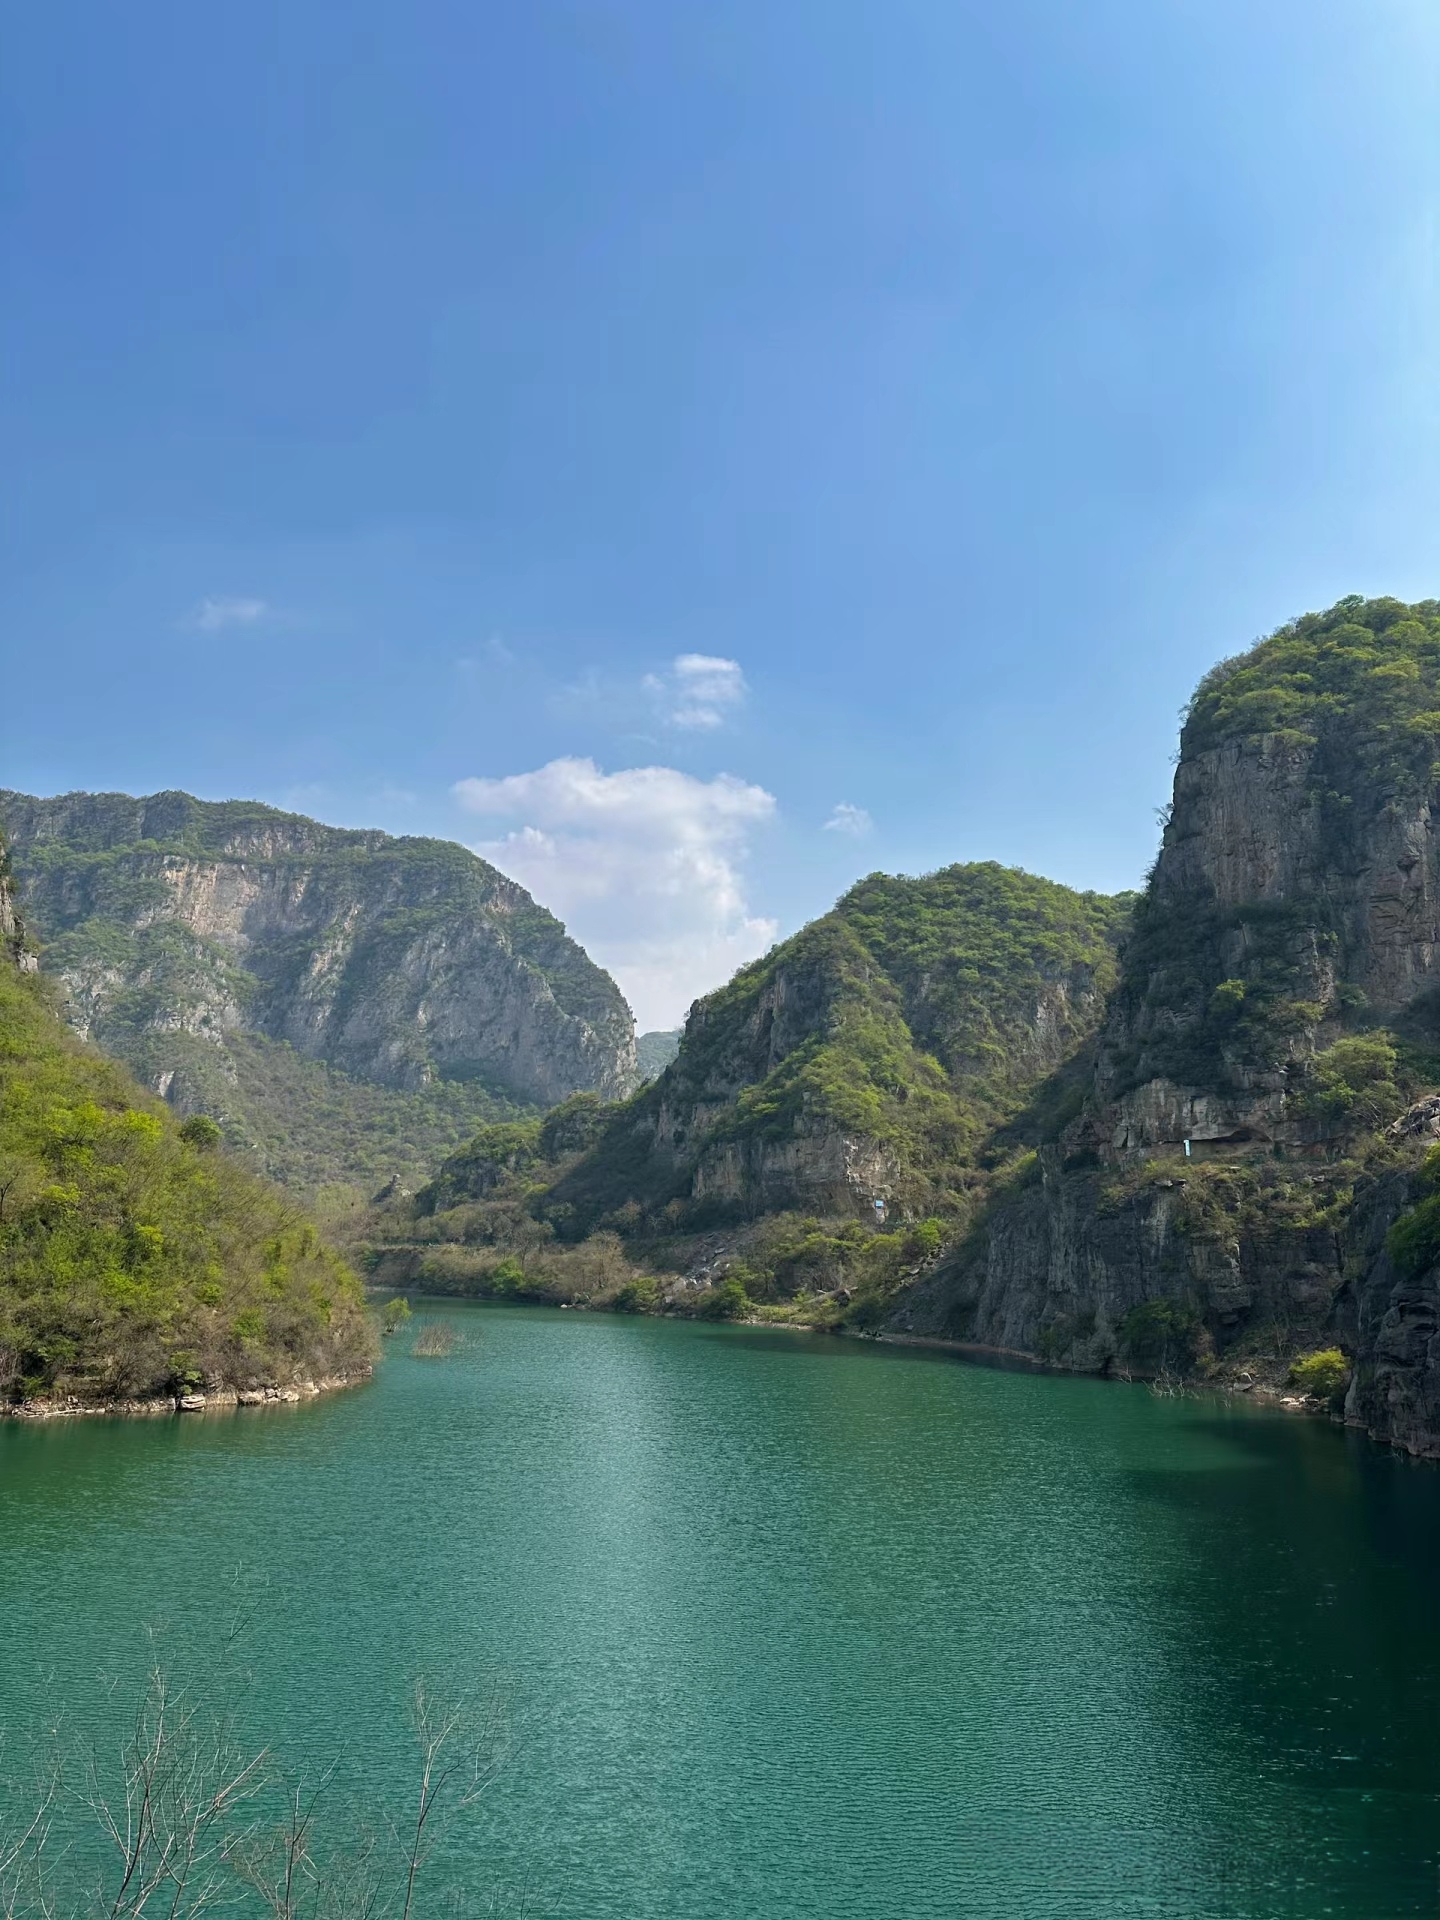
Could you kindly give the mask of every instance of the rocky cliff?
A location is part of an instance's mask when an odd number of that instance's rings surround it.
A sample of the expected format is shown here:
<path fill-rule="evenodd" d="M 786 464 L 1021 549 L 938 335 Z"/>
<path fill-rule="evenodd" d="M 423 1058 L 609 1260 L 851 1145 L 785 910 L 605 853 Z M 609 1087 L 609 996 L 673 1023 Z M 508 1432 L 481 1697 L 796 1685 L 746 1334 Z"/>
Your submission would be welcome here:
<path fill-rule="evenodd" d="M 675 1062 L 616 1116 L 592 1151 L 553 1188 L 546 1205 L 562 1231 L 579 1232 L 608 1217 L 684 1229 L 790 1209 L 869 1216 L 877 1199 L 892 1210 L 922 1212 L 965 1171 L 993 1127 L 1016 1112 L 1034 1085 L 1075 1051 L 1096 1024 L 1114 976 L 1114 949 L 1128 903 L 1081 893 L 991 863 L 953 867 L 917 880 L 875 874 L 848 893 L 833 910 L 691 1009 Z"/>
<path fill-rule="evenodd" d="M 27 914 L 43 948 L 45 969 L 64 982 L 73 1027 L 123 1058 L 177 1105 L 212 1108 L 223 1095 L 214 1068 L 233 1089 L 256 1071 L 243 1042 L 258 1037 L 372 1087 L 411 1091 L 460 1086 L 532 1106 L 546 1106 L 581 1088 L 610 1098 L 628 1092 L 637 1079 L 633 1018 L 614 984 L 521 888 L 457 844 L 333 828 L 252 803 L 204 803 L 180 792 L 147 796 L 72 794 L 46 800 L 5 792 L 0 799 Z"/>
<path fill-rule="evenodd" d="M 894 1307 L 891 1327 L 1024 1350 L 1079 1368 L 1272 1370 L 1306 1347 L 1337 1341 L 1354 1362 L 1347 1415 L 1379 1436 L 1424 1452 L 1440 1451 L 1439 1236 L 1414 1230 L 1438 1173 L 1423 1162 L 1435 1136 L 1440 1034 L 1440 604 L 1350 600 L 1294 623 L 1202 681 L 1184 727 L 1170 816 L 1099 1037 L 1083 1112 L 1055 1129 L 998 1193 L 954 1256 Z"/>
<path fill-rule="evenodd" d="M 24 922 L 15 903 L 15 884 L 7 845 L 0 839 L 0 963 L 6 963 L 23 972 L 36 971 L 38 962 L 29 942 Z"/>

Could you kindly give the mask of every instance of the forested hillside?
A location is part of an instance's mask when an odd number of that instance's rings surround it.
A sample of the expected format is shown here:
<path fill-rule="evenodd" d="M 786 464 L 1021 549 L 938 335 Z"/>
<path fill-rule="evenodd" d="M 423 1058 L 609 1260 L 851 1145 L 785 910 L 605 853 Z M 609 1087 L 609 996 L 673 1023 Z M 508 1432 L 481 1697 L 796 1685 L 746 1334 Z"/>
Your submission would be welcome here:
<path fill-rule="evenodd" d="M 62 1397 L 97 1403 L 210 1389 L 260 1390 L 354 1375 L 369 1367 L 373 1340 L 358 1281 L 288 1200 L 225 1156 L 214 1125 L 201 1117 L 183 1122 L 135 1085 L 124 1070 L 66 1032 L 46 980 L 16 964 L 22 945 L 2 879 L 6 955 L 0 959 L 0 1402 Z"/>
<path fill-rule="evenodd" d="M 548 1217 L 572 1235 L 613 1217 L 694 1228 L 794 1208 L 869 1215 L 875 1201 L 913 1215 L 934 1209 L 977 1162 L 993 1130 L 1017 1117 L 1033 1087 L 1083 1045 L 1102 1012 L 1130 902 L 1084 893 L 990 862 L 911 879 L 877 874 L 858 884 L 833 909 L 695 1006 L 673 1065 L 614 1116 L 601 1140 L 547 1197 Z"/>
<path fill-rule="evenodd" d="M 1112 983 L 1129 901 L 1082 893 L 986 862 L 912 879 L 873 874 L 813 923 L 693 1008 L 673 1064 L 629 1101 L 609 1107 L 574 1100 L 541 1123 L 490 1126 L 445 1161 L 428 1187 L 378 1224 L 377 1270 L 418 1285 L 553 1297 L 605 1297 L 633 1305 L 669 1298 L 703 1311 L 758 1310 L 826 1320 L 870 1314 L 957 1230 L 994 1174 L 1052 1114 L 1083 1097 L 1085 1049 Z M 584 1265 L 565 1252 L 604 1244 L 607 1260 Z M 688 1276 L 678 1295 L 664 1274 Z"/>

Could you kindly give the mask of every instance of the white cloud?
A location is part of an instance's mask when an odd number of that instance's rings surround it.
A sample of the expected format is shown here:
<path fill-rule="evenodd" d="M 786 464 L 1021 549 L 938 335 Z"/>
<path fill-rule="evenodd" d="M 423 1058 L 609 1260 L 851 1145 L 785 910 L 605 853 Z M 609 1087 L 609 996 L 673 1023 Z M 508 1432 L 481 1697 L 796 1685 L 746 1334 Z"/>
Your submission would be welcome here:
<path fill-rule="evenodd" d="M 695 997 L 722 983 L 739 965 L 763 952 L 776 938 L 776 923 L 751 915 L 745 896 L 743 869 L 753 834 L 775 812 L 775 800 L 765 789 L 725 774 L 706 781 L 665 766 L 638 767 L 606 774 L 591 759 L 565 758 L 516 776 L 460 780 L 454 794 L 470 812 L 519 822 L 512 832 L 476 847 L 558 914 L 599 963 L 613 972 L 645 1029 L 676 1026 Z"/>
<path fill-rule="evenodd" d="M 749 690 L 737 661 L 722 657 L 688 653 L 677 656 L 664 674 L 645 675 L 642 685 L 668 724 L 685 729 L 714 730 L 743 702 Z"/>
<path fill-rule="evenodd" d="M 842 801 L 834 807 L 830 816 L 824 823 L 823 830 L 836 832 L 857 838 L 867 836 L 873 830 L 873 819 L 866 809 Z"/>
<path fill-rule="evenodd" d="M 188 623 L 203 632 L 216 633 L 233 626 L 250 626 L 265 618 L 272 610 L 264 599 L 249 597 L 205 597 L 191 612 Z"/>

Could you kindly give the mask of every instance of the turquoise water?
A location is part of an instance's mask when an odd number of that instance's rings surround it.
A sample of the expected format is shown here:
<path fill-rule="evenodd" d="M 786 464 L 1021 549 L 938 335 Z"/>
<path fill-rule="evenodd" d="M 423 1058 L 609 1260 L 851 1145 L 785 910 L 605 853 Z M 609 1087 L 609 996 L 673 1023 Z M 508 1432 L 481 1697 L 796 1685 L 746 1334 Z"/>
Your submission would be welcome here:
<path fill-rule="evenodd" d="M 20 1729 L 63 1702 L 76 1729 L 103 1739 L 151 1647 L 203 1647 L 250 1595 L 248 1729 L 295 1767 L 335 1760 L 337 1807 L 401 1804 L 415 1777 L 404 1700 L 417 1673 L 504 1708 L 510 1748 L 492 1788 L 445 1833 L 443 1861 L 474 1897 L 583 1920 L 850 1920 L 1096 1920 L 1436 1915 L 1440 1826 L 1440 1475 L 1316 1423 L 1095 1382 L 975 1368 L 944 1356 L 778 1332 L 528 1310 L 445 1309 L 465 1338 L 448 1360 L 412 1358 L 401 1336 L 374 1387 L 291 1409 L 0 1430 L 0 1715 Z"/>

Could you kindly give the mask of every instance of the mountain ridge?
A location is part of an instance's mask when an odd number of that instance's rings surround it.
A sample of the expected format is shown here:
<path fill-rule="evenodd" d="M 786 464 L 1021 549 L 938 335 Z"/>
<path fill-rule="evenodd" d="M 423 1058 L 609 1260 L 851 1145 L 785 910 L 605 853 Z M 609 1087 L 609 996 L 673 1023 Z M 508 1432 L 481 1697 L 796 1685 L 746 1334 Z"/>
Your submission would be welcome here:
<path fill-rule="evenodd" d="M 462 1111 L 478 1122 L 520 1107 L 541 1108 L 580 1089 L 615 1098 L 638 1080 L 633 1017 L 614 983 L 521 887 L 456 843 L 332 827 L 255 802 L 206 802 L 176 791 L 150 796 L 71 794 L 45 799 L 0 792 L 16 878 L 46 966 L 66 987 L 71 1025 L 123 1059 L 183 1111 L 214 1111 L 252 1144 L 275 1131 L 264 1084 L 294 1078 L 273 1047 L 399 1096 L 397 1131 L 413 1125 L 437 1147 Z M 261 1056 L 257 1070 L 230 1057 L 231 1042 Z M 329 1159 L 341 1167 L 348 1142 L 340 1125 Z"/>

